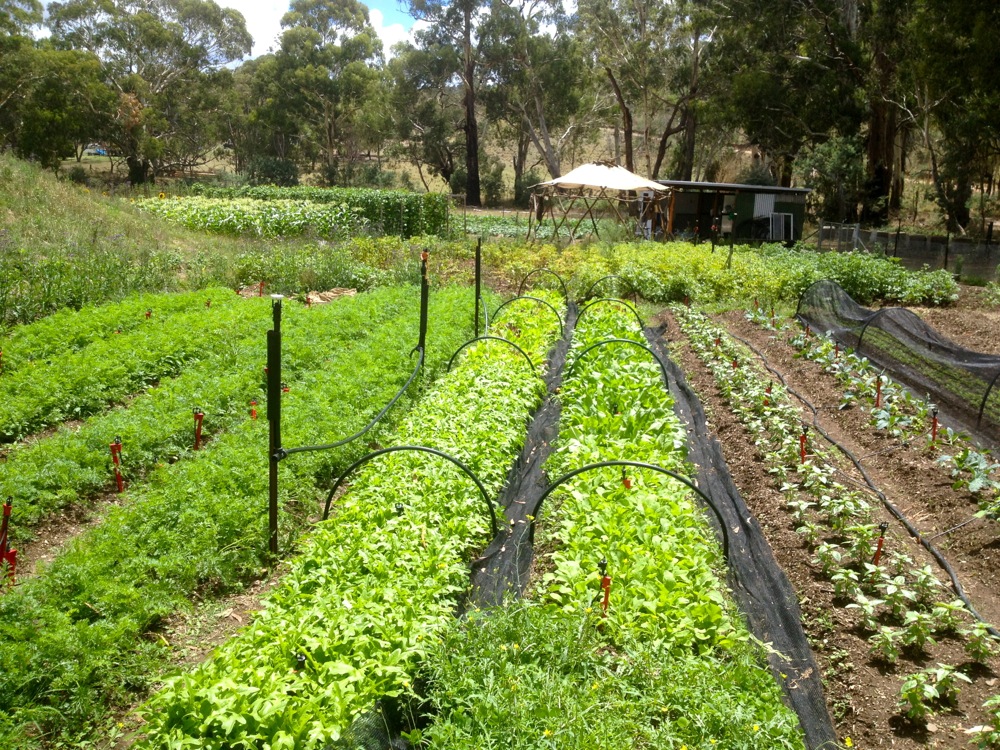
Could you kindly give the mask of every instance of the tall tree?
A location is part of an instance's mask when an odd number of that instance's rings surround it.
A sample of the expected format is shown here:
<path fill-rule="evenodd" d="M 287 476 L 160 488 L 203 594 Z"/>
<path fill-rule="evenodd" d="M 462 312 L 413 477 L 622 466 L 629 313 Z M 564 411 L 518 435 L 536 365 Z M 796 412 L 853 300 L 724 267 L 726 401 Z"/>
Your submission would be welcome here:
<path fill-rule="evenodd" d="M 47 42 L 36 43 L 24 36 L 0 37 L 0 145 L 8 145 L 20 156 L 38 161 L 45 167 L 57 169 L 62 159 L 73 152 L 76 143 L 103 138 L 116 104 L 114 93 L 103 83 L 100 63 L 91 53 L 74 50 L 55 50 Z"/>
<path fill-rule="evenodd" d="M 0 0 L 0 34 L 25 35 L 29 34 L 31 27 L 41 23 L 43 16 L 42 4 L 37 0 Z"/>
<path fill-rule="evenodd" d="M 905 72 L 906 94 L 903 105 L 917 123 L 930 159 L 932 177 L 937 201 L 945 214 L 950 232 L 964 232 L 971 218 L 969 204 L 974 183 L 982 176 L 982 167 L 1000 152 L 1000 90 L 995 81 L 1000 66 L 1000 48 L 995 39 L 995 31 L 1000 25 L 1000 6 L 992 0 L 916 0 L 916 9 L 907 31 L 914 47 Z"/>
<path fill-rule="evenodd" d="M 281 47 L 275 56 L 278 77 L 287 95 L 286 106 L 306 118 L 331 178 L 341 157 L 355 158 L 366 143 L 364 111 L 367 102 L 373 99 L 380 81 L 378 70 L 382 62 L 382 45 L 370 23 L 367 7 L 356 0 L 293 0 L 289 11 L 282 19 Z"/>
<path fill-rule="evenodd" d="M 626 169 L 637 170 L 635 142 L 639 140 L 644 171 L 654 178 L 660 173 L 671 137 L 686 132 L 680 171 L 690 176 L 693 160 L 697 101 L 700 95 L 701 65 L 713 35 L 711 6 L 691 0 L 580 0 L 578 12 L 580 33 L 593 54 L 619 110 Z"/>
<path fill-rule="evenodd" d="M 563 150 L 587 128 L 589 68 L 578 40 L 569 33 L 561 3 L 550 4 L 533 0 L 512 0 L 493 3 L 489 14 L 480 27 L 485 75 L 481 91 L 488 115 L 493 123 L 507 122 L 507 130 L 516 146 L 513 164 L 515 185 L 519 185 L 525 168 L 528 146 L 533 145 L 552 178 L 561 176 Z"/>
<path fill-rule="evenodd" d="M 409 44 L 398 47 L 395 56 L 389 63 L 388 70 L 391 80 L 391 110 L 397 142 L 397 151 L 416 167 L 425 188 L 429 187 L 424 171 L 440 176 L 447 184 L 463 160 L 464 140 L 455 124 L 463 120 L 463 97 L 451 83 L 460 64 L 459 52 L 450 46 L 416 48 Z"/>
<path fill-rule="evenodd" d="M 776 166 L 781 185 L 790 184 L 794 160 L 803 146 L 822 142 L 834 134 L 849 136 L 857 135 L 863 115 L 864 93 L 855 71 L 857 54 L 844 23 L 843 8 L 832 0 L 748 0 L 730 6 L 719 33 L 716 65 L 730 85 L 731 95 L 728 99 L 730 120 L 744 131 L 752 144 L 763 150 Z"/>
<path fill-rule="evenodd" d="M 429 28 L 418 34 L 419 45 L 424 49 L 439 50 L 452 46 L 460 51 L 460 66 L 457 72 L 462 86 L 464 116 L 466 185 L 466 202 L 470 205 L 477 206 L 481 205 L 479 154 L 479 125 L 477 119 L 477 80 L 480 51 L 478 30 L 483 0 L 407 0 L 411 14 L 414 18 L 429 22 Z"/>
<path fill-rule="evenodd" d="M 190 87 L 201 77 L 249 53 L 252 41 L 242 15 L 235 10 L 222 8 L 212 0 L 68 0 L 49 4 L 48 22 L 54 40 L 60 45 L 91 51 L 102 61 L 105 77 L 118 94 L 119 104 L 112 141 L 125 156 L 131 182 L 138 184 L 149 180 L 164 151 L 158 138 L 169 135 L 161 129 L 159 117 L 168 101 L 187 98 Z"/>

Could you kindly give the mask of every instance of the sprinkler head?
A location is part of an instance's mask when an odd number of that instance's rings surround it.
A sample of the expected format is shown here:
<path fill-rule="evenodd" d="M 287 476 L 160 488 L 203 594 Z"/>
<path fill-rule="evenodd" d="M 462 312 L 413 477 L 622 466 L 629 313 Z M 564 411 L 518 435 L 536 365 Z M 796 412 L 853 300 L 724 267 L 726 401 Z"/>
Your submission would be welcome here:
<path fill-rule="evenodd" d="M 879 524 L 880 536 L 884 536 L 889 526 L 889 522 L 884 521 Z"/>
<path fill-rule="evenodd" d="M 402 516 L 406 507 L 402 503 L 398 502 L 395 505 L 395 509 L 397 516 Z"/>
<path fill-rule="evenodd" d="M 602 558 L 598 563 L 598 566 L 602 577 L 605 577 L 607 572 L 607 560 Z"/>

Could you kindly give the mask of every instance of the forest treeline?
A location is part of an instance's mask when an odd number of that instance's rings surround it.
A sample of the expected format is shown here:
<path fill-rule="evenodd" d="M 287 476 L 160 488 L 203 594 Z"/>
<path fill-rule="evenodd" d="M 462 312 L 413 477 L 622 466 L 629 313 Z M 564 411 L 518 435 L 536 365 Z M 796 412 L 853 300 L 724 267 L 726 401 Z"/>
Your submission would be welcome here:
<path fill-rule="evenodd" d="M 932 191 L 951 231 L 966 231 L 974 190 L 992 193 L 1000 154 L 1000 4 L 993 0 L 579 0 L 570 13 L 560 0 L 406 0 L 408 11 L 421 22 L 415 42 L 384 51 L 364 5 L 356 0 L 292 0 L 270 53 L 247 60 L 253 42 L 241 14 L 209 0 L 67 0 L 42 6 L 37 0 L 0 0 L 0 146 L 50 167 L 93 144 L 121 158 L 128 180 L 135 185 L 225 157 L 248 183 L 292 184 L 306 170 L 330 185 L 376 180 L 382 158 L 408 161 L 423 181 L 439 175 L 473 205 L 498 196 L 503 169 L 511 168 L 516 200 L 533 181 L 557 175 L 599 138 L 625 167 L 655 178 L 714 180 L 734 142 L 750 146 L 778 184 L 789 184 L 795 173 L 820 192 L 827 217 L 882 224 L 901 207 L 909 158 L 920 152 Z"/>

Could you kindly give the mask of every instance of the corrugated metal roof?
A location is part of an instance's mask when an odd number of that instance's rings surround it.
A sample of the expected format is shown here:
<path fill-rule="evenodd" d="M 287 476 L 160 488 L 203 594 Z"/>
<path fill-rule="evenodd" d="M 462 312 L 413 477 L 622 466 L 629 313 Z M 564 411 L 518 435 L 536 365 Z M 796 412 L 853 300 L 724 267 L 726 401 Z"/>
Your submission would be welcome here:
<path fill-rule="evenodd" d="M 678 190 L 726 192 L 786 194 L 799 194 L 804 195 L 810 193 L 812 189 L 804 188 L 795 188 L 727 183 L 682 181 L 676 180 L 655 180 L 662 185 L 674 188 Z"/>

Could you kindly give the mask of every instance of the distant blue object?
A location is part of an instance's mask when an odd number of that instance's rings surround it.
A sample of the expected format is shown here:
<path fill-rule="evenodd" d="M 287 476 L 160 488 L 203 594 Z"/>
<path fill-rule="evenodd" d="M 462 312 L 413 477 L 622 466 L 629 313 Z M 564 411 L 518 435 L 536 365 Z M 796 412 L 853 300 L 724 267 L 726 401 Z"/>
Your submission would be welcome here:
<path fill-rule="evenodd" d="M 94 156 L 95 155 L 102 156 L 106 156 L 107 154 L 106 150 L 102 148 L 98 148 L 93 151 Z"/>

